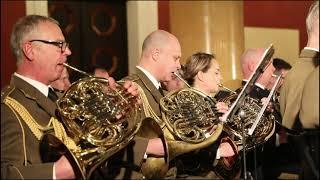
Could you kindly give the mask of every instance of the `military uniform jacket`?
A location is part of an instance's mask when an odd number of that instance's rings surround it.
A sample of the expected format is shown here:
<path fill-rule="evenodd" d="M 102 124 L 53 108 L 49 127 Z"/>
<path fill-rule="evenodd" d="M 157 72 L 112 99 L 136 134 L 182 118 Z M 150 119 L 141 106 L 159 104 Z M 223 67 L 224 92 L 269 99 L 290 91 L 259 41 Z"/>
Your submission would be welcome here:
<path fill-rule="evenodd" d="M 136 74 L 131 75 L 125 78 L 126 79 L 133 81 L 139 85 L 142 89 L 143 90 L 152 109 L 158 117 L 161 117 L 161 115 L 160 100 L 163 96 L 160 92 L 149 79 L 141 70 L 137 68 L 136 70 Z"/>
<path fill-rule="evenodd" d="M 305 84 L 302 95 L 301 105 L 300 109 L 299 118 L 301 122 L 303 127 L 310 129 L 319 128 L 319 66 L 317 66 L 317 67 L 308 77 L 305 83 Z"/>
<path fill-rule="evenodd" d="M 165 124 L 160 117 L 162 117 L 161 112 L 160 104 L 160 100 L 163 96 L 160 92 L 151 81 L 140 69 L 136 68 L 136 74 L 133 74 L 128 76 L 123 79 L 126 80 L 130 80 L 136 83 L 141 87 L 145 94 L 149 104 L 153 111 L 160 119 L 156 120 L 162 129 L 163 131 Z M 166 174 L 166 178 L 173 179 L 175 178 L 176 174 L 176 169 L 175 167 L 171 167 Z M 163 93 L 166 94 L 166 92 Z"/>
<path fill-rule="evenodd" d="M 316 68 L 316 64 L 314 60 L 316 55 L 316 51 L 305 49 L 304 48 L 300 54 L 300 59 L 288 73 L 285 80 L 280 92 L 280 107 L 282 118 L 283 118 L 282 123 L 285 127 L 289 128 L 293 128 L 294 123 L 295 123 L 299 116 L 299 112 L 301 105 L 301 99 L 304 85 L 307 78 L 310 73 Z M 311 90 L 310 93 L 314 93 Z M 312 106 L 311 104 L 308 105 Z"/>
<path fill-rule="evenodd" d="M 16 116 L 12 110 L 4 103 L 5 97 L 12 97 L 25 107 L 38 124 L 44 127 L 48 124 L 51 117 L 55 115 L 55 104 L 38 90 L 23 80 L 13 75 L 10 84 L 1 94 L 1 179 L 53 179 L 53 163 L 43 163 L 41 160 L 39 148 L 39 141 L 19 115 Z"/>

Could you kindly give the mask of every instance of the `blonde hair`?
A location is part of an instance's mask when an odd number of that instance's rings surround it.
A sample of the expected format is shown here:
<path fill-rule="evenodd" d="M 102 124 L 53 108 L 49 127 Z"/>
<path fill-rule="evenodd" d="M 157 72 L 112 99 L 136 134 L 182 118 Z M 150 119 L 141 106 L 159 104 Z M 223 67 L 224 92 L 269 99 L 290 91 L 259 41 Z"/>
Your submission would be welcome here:
<path fill-rule="evenodd" d="M 309 36 L 311 32 L 312 33 L 314 28 L 318 28 L 319 24 L 319 1 L 317 0 L 310 6 L 309 10 L 306 20 L 306 22 L 307 32 Z M 318 27 L 315 27 L 316 26 Z"/>
<path fill-rule="evenodd" d="M 183 78 L 192 86 L 193 86 L 195 79 L 196 75 L 201 71 L 203 72 L 207 72 L 211 66 L 211 63 L 214 58 L 215 60 L 215 55 L 201 52 L 199 52 L 192 55 L 187 59 L 186 63 L 183 68 Z"/>

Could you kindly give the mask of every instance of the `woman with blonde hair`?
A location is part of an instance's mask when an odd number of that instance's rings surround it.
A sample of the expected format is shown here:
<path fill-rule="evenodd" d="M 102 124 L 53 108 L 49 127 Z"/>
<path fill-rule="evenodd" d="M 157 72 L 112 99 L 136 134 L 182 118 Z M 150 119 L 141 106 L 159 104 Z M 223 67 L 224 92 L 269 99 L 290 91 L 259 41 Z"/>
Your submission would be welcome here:
<path fill-rule="evenodd" d="M 185 64 L 182 69 L 183 70 L 182 77 L 188 84 L 191 88 L 195 89 L 206 98 L 212 99 L 212 103 L 216 101 L 210 96 L 216 94 L 219 90 L 219 86 L 221 83 L 222 78 L 219 64 L 214 55 L 202 52 L 198 52 L 190 56 L 187 60 Z M 188 153 L 187 155 L 184 155 L 185 158 L 181 160 L 184 165 L 188 164 L 188 161 L 193 161 L 190 166 L 195 166 L 195 159 L 202 159 L 202 161 L 207 161 L 205 164 L 201 163 L 197 166 L 202 166 L 198 172 L 192 172 L 192 175 L 201 176 L 205 176 L 205 178 L 217 178 L 213 167 L 212 156 L 214 156 L 213 160 L 228 157 L 234 156 L 235 152 L 231 145 L 227 142 L 223 142 L 218 140 L 207 148 L 203 149 L 199 152 Z M 228 106 L 222 102 L 218 102 L 213 104 L 216 112 L 222 115 L 228 111 Z M 183 174 L 190 172 L 181 172 Z"/>
<path fill-rule="evenodd" d="M 200 91 L 206 95 L 212 98 L 212 95 L 216 94 L 219 90 L 219 85 L 221 84 L 222 78 L 219 64 L 215 57 L 215 55 L 201 52 L 199 52 L 192 55 L 188 58 L 184 67 L 183 73 L 183 77 L 187 82 L 190 86 Z M 228 110 L 228 106 L 222 102 L 216 103 L 216 108 L 220 113 L 224 113 Z"/>

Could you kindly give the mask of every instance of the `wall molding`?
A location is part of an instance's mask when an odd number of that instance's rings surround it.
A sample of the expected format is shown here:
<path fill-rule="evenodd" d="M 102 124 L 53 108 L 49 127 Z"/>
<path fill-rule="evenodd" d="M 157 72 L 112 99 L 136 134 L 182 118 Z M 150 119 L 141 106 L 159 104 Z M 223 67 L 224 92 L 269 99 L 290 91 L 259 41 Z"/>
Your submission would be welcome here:
<path fill-rule="evenodd" d="M 29 15 L 34 14 L 39 15 L 48 16 L 48 2 L 47 0 L 37 1 L 27 1 L 29 0 L 25 1 L 26 5 L 26 15 Z"/>
<path fill-rule="evenodd" d="M 158 1 L 127 1 L 126 8 L 127 6 L 127 24 L 128 46 L 128 73 L 131 74 L 135 72 L 135 66 L 137 65 L 140 58 L 142 45 L 145 38 L 149 33 L 158 29 Z"/>

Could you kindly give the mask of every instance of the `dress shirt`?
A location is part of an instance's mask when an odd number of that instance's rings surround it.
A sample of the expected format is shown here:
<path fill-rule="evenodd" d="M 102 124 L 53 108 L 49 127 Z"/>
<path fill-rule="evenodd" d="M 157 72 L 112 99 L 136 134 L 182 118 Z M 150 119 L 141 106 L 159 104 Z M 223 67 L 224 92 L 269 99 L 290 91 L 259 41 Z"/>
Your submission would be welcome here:
<path fill-rule="evenodd" d="M 143 68 L 139 66 L 135 66 L 142 71 L 154 85 L 158 90 L 161 85 L 159 81 L 149 72 Z"/>
<path fill-rule="evenodd" d="M 319 49 L 314 48 L 310 47 L 304 47 L 304 49 L 311 50 L 319 52 Z"/>
<path fill-rule="evenodd" d="M 48 97 L 49 87 L 46 85 L 40 82 L 24 76 L 19 74 L 15 72 L 14 75 L 22 79 L 27 82 L 41 92 L 41 93 L 47 97 Z"/>

